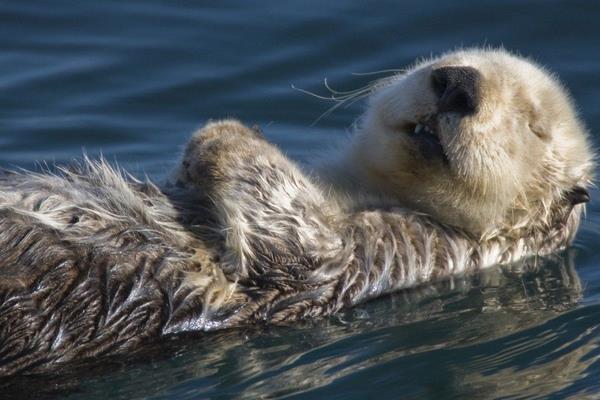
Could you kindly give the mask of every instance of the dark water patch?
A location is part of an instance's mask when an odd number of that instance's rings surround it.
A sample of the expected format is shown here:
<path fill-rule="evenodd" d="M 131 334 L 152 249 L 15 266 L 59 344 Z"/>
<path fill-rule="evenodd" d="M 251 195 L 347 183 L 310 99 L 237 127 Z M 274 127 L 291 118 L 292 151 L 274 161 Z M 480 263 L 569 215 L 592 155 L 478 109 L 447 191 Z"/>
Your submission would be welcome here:
<path fill-rule="evenodd" d="M 266 136 L 296 160 L 304 162 L 347 137 L 365 104 L 358 102 L 311 124 L 333 104 L 296 91 L 292 85 L 328 97 L 323 78 L 336 90 L 354 90 L 375 77 L 352 74 L 405 68 L 418 58 L 464 46 L 501 46 L 532 57 L 559 75 L 572 94 L 596 144 L 600 120 L 600 30 L 600 3 L 589 1 L 484 1 L 480 2 L 384 1 L 375 3 L 310 1 L 249 3 L 244 1 L 200 2 L 128 1 L 82 2 L 59 0 L 2 2 L 0 10 L 0 166 L 35 168 L 36 162 L 63 163 L 87 153 L 117 161 L 138 176 L 148 174 L 159 180 L 167 174 L 190 133 L 211 118 L 235 117 L 262 127 Z M 588 213 L 573 250 L 555 258 L 543 259 L 532 270 L 530 262 L 396 295 L 350 310 L 338 317 L 287 327 L 249 328 L 172 341 L 124 359 L 88 364 L 55 376 L 21 378 L 0 382 L 2 397 L 37 398 L 241 398 L 363 398 L 373 393 L 379 398 L 592 398 L 600 393 L 598 335 L 600 323 L 600 259 L 596 250 L 600 237 L 600 192 L 594 189 Z"/>

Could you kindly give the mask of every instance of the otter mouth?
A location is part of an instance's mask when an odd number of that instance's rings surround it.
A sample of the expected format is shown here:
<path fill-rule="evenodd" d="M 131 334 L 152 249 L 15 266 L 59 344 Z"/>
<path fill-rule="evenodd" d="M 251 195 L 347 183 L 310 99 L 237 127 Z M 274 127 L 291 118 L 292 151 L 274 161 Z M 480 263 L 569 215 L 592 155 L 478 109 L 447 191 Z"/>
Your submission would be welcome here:
<path fill-rule="evenodd" d="M 440 160 L 447 164 L 448 160 L 445 150 L 440 141 L 437 126 L 435 119 L 432 117 L 420 122 L 408 124 L 407 129 L 408 134 L 415 143 L 424 158 L 431 160 Z"/>

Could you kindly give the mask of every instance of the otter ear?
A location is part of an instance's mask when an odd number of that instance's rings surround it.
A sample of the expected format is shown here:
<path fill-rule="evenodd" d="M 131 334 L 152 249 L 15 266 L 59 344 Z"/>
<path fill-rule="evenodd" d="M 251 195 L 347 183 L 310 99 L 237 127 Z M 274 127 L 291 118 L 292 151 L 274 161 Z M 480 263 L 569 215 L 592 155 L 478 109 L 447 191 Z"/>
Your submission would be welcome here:
<path fill-rule="evenodd" d="M 575 186 L 572 190 L 567 193 L 566 197 L 572 205 L 578 205 L 576 204 L 586 203 L 590 201 L 590 196 L 588 190 L 580 186 Z"/>

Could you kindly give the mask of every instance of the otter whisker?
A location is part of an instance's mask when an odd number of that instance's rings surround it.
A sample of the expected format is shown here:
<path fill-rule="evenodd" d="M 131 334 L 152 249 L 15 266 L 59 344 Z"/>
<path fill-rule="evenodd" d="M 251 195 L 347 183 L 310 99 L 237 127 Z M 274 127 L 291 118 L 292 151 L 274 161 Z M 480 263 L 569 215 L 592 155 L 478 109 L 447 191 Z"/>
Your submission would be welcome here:
<path fill-rule="evenodd" d="M 292 83 L 291 88 L 300 92 L 311 96 L 322 100 L 328 100 L 326 101 L 332 100 L 337 101 L 337 100 L 334 96 L 329 97 L 323 96 L 298 87 L 293 84 Z"/>
<path fill-rule="evenodd" d="M 329 97 L 317 94 L 313 92 L 292 85 L 292 88 L 310 96 L 323 100 L 337 102 L 329 108 L 311 123 L 311 126 L 314 126 L 324 118 L 328 116 L 341 107 L 347 108 L 359 101 L 367 97 L 377 89 L 383 86 L 398 76 L 398 74 L 397 74 L 373 80 L 369 82 L 365 85 L 356 89 L 345 91 L 341 91 L 333 88 L 329 83 L 328 79 L 324 77 L 324 86 L 331 94 Z M 381 72 L 396 72 L 401 70 L 386 70 Z M 369 75 L 372 73 L 367 73 L 364 75 Z"/>
<path fill-rule="evenodd" d="M 350 91 L 335 90 L 325 78 L 326 97 L 291 85 L 293 89 L 333 103 L 319 119 L 374 94 L 366 116 L 354 130 L 354 138 L 308 173 L 253 129 L 233 120 L 210 122 L 191 137 L 171 183 L 160 186 L 136 179 L 123 170 L 86 157 L 71 168 L 57 167 L 43 173 L 0 173 L 0 245 L 2 277 L 0 287 L 0 343 L 13 354 L 0 361 L 0 375 L 42 371 L 49 366 L 91 357 L 131 353 L 139 344 L 180 332 L 206 331 L 267 323 L 285 322 L 326 315 L 394 291 L 408 289 L 531 256 L 542 257 L 571 244 L 585 206 L 571 197 L 589 188 L 596 162 L 588 138 L 569 100 L 557 80 L 528 61 L 501 51 L 470 50 L 452 53 L 417 64 L 406 74 L 382 77 Z M 522 129 L 535 123 L 545 135 Z M 528 110 L 514 117 L 514 110 Z"/>
<path fill-rule="evenodd" d="M 399 74 L 404 73 L 408 70 L 404 69 L 385 69 L 381 70 L 368 72 L 353 72 L 352 75 L 361 76 L 377 75 L 382 74 L 388 73 Z"/>

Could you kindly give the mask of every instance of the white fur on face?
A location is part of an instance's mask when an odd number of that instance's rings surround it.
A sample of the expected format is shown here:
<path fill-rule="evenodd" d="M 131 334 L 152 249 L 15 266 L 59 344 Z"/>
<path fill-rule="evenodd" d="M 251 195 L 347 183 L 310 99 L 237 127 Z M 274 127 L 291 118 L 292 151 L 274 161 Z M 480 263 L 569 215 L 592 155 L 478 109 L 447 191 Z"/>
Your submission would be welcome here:
<path fill-rule="evenodd" d="M 576 185 L 586 187 L 591 177 L 593 158 L 584 128 L 577 118 L 568 95 L 555 78 L 532 62 L 500 50 L 463 50 L 419 63 L 405 74 L 399 76 L 374 94 L 352 149 L 354 155 L 364 163 L 365 175 L 382 193 L 397 199 L 402 204 L 430 214 L 441 222 L 460 227 L 476 235 L 482 235 L 506 226 L 513 226 L 539 216 L 539 207 L 548 208 L 551 202 L 563 196 Z M 479 105 L 475 113 L 463 116 L 452 112 L 438 112 L 438 98 L 432 86 L 432 72 L 441 67 L 473 67 L 479 74 Z M 414 125 L 427 120 L 432 121 L 446 159 L 425 157 L 411 136 Z"/>

